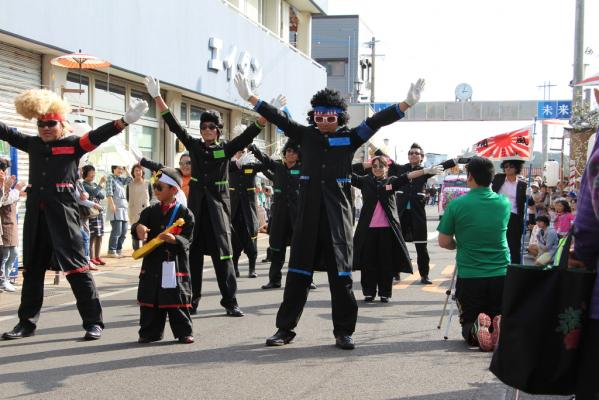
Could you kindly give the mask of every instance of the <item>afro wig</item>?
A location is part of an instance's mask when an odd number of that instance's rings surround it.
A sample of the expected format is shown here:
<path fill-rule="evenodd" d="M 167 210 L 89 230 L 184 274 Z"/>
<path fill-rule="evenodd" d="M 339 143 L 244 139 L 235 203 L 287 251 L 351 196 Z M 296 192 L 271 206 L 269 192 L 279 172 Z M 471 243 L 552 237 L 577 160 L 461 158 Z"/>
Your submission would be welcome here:
<path fill-rule="evenodd" d="M 282 152 L 282 156 L 284 157 L 287 150 L 290 149 L 296 153 L 297 153 L 299 158 L 300 156 L 301 158 L 300 147 L 299 143 L 293 140 L 289 139 L 287 141 L 283 147 Z"/>
<path fill-rule="evenodd" d="M 45 114 L 59 114 L 64 120 L 70 109 L 70 105 L 64 100 L 59 97 L 55 92 L 44 89 L 32 89 L 24 92 L 15 98 L 14 102 L 17 112 L 25 118 L 29 120 L 33 118 L 39 118 Z"/>
<path fill-rule="evenodd" d="M 319 106 L 324 107 L 334 107 L 343 110 L 338 115 L 338 126 L 345 126 L 349 121 L 349 115 L 347 112 L 347 104 L 339 92 L 326 88 L 319 91 L 312 97 L 311 101 L 312 109 Z M 311 125 L 315 125 L 314 118 L 314 110 L 309 111 L 307 120 Z"/>

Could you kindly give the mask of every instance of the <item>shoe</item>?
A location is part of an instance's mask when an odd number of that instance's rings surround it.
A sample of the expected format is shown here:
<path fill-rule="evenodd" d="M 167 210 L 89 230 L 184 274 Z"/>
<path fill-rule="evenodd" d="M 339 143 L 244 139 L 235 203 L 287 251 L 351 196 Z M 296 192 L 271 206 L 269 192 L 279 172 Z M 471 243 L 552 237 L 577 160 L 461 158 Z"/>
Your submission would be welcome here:
<path fill-rule="evenodd" d="M 94 264 L 90 263 L 88 267 L 89 267 L 89 270 L 93 271 L 97 271 L 99 270 Z"/>
<path fill-rule="evenodd" d="M 92 325 L 91 327 L 87 329 L 84 338 L 86 340 L 95 340 L 100 339 L 102 334 L 103 330 L 99 325 Z"/>
<path fill-rule="evenodd" d="M 95 259 L 95 260 L 98 266 L 99 265 L 106 265 L 106 262 L 101 258 L 99 257 Z"/>
<path fill-rule="evenodd" d="M 26 337 L 34 336 L 35 332 L 35 329 L 29 329 L 18 323 L 12 330 L 3 334 L 2 337 L 5 340 L 11 340 L 18 339 Z"/>
<path fill-rule="evenodd" d="M 314 290 L 318 288 L 317 287 L 314 283 L 311 283 L 310 286 L 310 290 Z"/>
<path fill-rule="evenodd" d="M 255 271 L 250 271 L 248 275 L 249 278 L 257 278 L 258 275 L 257 274 Z"/>
<path fill-rule="evenodd" d="M 109 251 L 106 255 L 107 258 L 118 258 L 118 254 L 115 252 L 113 252 Z"/>
<path fill-rule="evenodd" d="M 480 313 L 477 318 L 473 326 L 474 334 L 478 342 L 481 351 L 488 352 L 493 350 L 493 345 L 492 338 L 491 334 L 489 330 L 492 324 L 491 319 L 487 314 Z"/>
<path fill-rule="evenodd" d="M 380 299 L 381 303 L 389 303 L 389 298 L 387 297 L 381 296 Z"/>
<path fill-rule="evenodd" d="M 95 259 L 90 259 L 90 263 L 96 265 L 100 265 L 99 261 Z"/>
<path fill-rule="evenodd" d="M 266 346 L 280 346 L 288 344 L 292 342 L 296 335 L 296 333 L 292 331 L 281 329 L 279 329 L 274 335 L 266 339 Z"/>
<path fill-rule="evenodd" d="M 138 343 L 143 344 L 145 344 L 153 342 L 162 340 L 162 337 L 141 337 L 141 335 L 138 339 Z"/>
<path fill-rule="evenodd" d="M 364 301 L 364 302 L 369 303 L 373 302 L 374 300 L 374 296 L 365 296 Z"/>
<path fill-rule="evenodd" d="M 226 315 L 228 316 L 235 317 L 242 317 L 245 315 L 239 307 L 239 306 L 236 305 L 225 309 L 227 310 L 226 311 Z"/>
<path fill-rule="evenodd" d="M 241 277 L 240 276 L 240 273 L 237 269 L 235 272 L 236 279 L 237 278 Z"/>
<path fill-rule="evenodd" d="M 351 336 L 349 335 L 341 335 L 336 337 L 336 341 L 335 345 L 340 348 L 346 350 L 352 350 L 356 347 Z"/>
<path fill-rule="evenodd" d="M 500 333 L 501 315 L 498 315 L 494 317 L 492 321 L 493 331 L 491 334 L 491 338 L 493 345 L 494 348 L 496 348 L 499 338 Z"/>
<path fill-rule="evenodd" d="M 185 344 L 189 344 L 194 343 L 194 339 L 193 336 L 189 335 L 190 336 L 179 337 L 178 340 L 181 343 Z"/>
<path fill-rule="evenodd" d="M 400 273 L 395 273 L 393 276 L 393 280 L 399 282 L 401 280 L 400 275 Z"/>
<path fill-rule="evenodd" d="M 271 261 L 271 259 L 267 258 L 264 259 L 260 261 L 263 263 L 270 263 Z"/>
<path fill-rule="evenodd" d="M 2 289 L 7 292 L 15 292 L 16 290 L 15 286 L 11 284 L 7 279 L 0 287 Z"/>
<path fill-rule="evenodd" d="M 420 284 L 427 284 L 425 285 L 432 284 L 432 281 L 427 277 L 422 277 L 420 282 L 422 283 Z"/>
<path fill-rule="evenodd" d="M 121 253 L 123 252 L 117 252 L 116 255 L 117 258 L 122 258 L 125 256 Z"/>
<path fill-rule="evenodd" d="M 263 289 L 268 289 L 281 288 L 281 283 L 270 282 L 269 280 L 269 282 L 261 287 Z"/>

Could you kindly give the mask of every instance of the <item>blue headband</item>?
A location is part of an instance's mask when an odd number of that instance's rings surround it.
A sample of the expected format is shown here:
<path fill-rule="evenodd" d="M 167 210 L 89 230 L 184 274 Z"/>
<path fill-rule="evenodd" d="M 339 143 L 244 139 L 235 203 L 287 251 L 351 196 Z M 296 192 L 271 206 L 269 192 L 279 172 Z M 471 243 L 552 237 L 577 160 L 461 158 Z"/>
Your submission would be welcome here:
<path fill-rule="evenodd" d="M 337 107 L 317 106 L 316 106 L 312 109 L 316 112 L 324 114 L 332 114 L 330 113 L 338 114 L 343 112 L 344 110 L 341 108 Z"/>

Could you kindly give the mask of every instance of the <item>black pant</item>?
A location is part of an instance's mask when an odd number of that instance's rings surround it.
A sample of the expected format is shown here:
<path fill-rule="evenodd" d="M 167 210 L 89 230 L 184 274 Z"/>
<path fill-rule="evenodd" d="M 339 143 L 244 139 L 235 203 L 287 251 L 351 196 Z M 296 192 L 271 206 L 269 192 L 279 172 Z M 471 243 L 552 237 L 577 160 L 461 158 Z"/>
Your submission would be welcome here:
<path fill-rule="evenodd" d="M 293 221 L 288 211 L 287 213 L 277 213 L 277 218 L 273 218 L 272 222 L 277 226 L 271 226 L 271 235 L 269 239 L 269 248 L 271 252 L 271 265 L 269 271 L 269 281 L 273 283 L 281 283 L 282 275 L 282 269 L 285 261 L 287 244 L 292 236 L 293 234 Z M 278 237 L 271 236 L 273 232 L 278 232 Z"/>
<path fill-rule="evenodd" d="M 378 287 L 379 297 L 391 297 L 392 293 L 393 273 L 393 268 L 392 247 L 395 246 L 393 233 L 391 228 L 369 228 L 365 247 L 366 261 L 362 269 L 361 280 L 363 296 L 376 296 Z"/>
<path fill-rule="evenodd" d="M 599 360 L 599 320 L 589 320 L 587 326 L 584 331 L 580 349 L 581 359 L 579 363 L 579 369 L 576 393 L 576 400 L 599 400 L 599 381 L 597 378 L 597 360 Z"/>
<path fill-rule="evenodd" d="M 252 237 L 252 233 L 248 231 L 248 227 L 244 219 L 242 210 L 239 209 L 233 219 L 232 223 L 234 230 L 232 237 L 233 257 L 233 262 L 235 271 L 238 271 L 238 262 L 241 255 L 242 251 L 247 255 L 249 264 L 249 272 L 255 271 L 255 268 L 257 256 L 257 236 Z"/>
<path fill-rule="evenodd" d="M 523 230 L 523 222 L 521 218 L 519 218 L 517 214 L 510 213 L 510 217 L 507 230 L 506 236 L 510 253 L 511 259 L 511 264 L 521 264 L 521 246 Z"/>
<path fill-rule="evenodd" d="M 20 324 L 29 329 L 36 329 L 43 301 L 44 280 L 47 267 L 52 257 L 52 243 L 44 213 L 39 214 L 36 240 L 37 248 L 35 254 L 31 255 L 32 260 L 31 267 L 25 267 L 23 271 L 23 283 L 21 295 L 21 303 L 18 310 Z M 87 329 L 94 325 L 104 326 L 102 319 L 102 310 L 96 287 L 90 271 L 71 273 L 66 272 L 66 276 L 75 297 L 78 310 L 83 322 L 83 328 Z"/>
<path fill-rule="evenodd" d="M 333 333 L 336 337 L 342 335 L 353 335 L 357 319 L 358 306 L 352 290 L 352 276 L 340 276 L 337 267 L 333 251 L 331 235 L 326 212 L 321 212 L 318 237 L 327 271 L 332 302 Z M 289 271 L 287 275 L 283 301 L 277 313 L 276 325 L 278 329 L 292 330 L 297 326 L 307 299 L 312 278 L 311 274 L 305 274 Z"/>
<path fill-rule="evenodd" d="M 286 246 L 282 246 L 282 248 L 278 249 L 271 248 L 271 264 L 269 270 L 269 282 L 280 284 L 282 279 L 282 269 L 284 265 L 286 254 Z"/>
<path fill-rule="evenodd" d="M 219 253 L 214 236 L 215 236 L 206 204 L 204 204 L 200 216 L 195 219 L 202 222 L 195 225 L 194 239 L 190 248 L 190 267 L 192 286 L 192 303 L 194 308 L 197 308 L 201 296 L 202 288 L 204 257 L 206 253 L 211 256 L 216 275 L 217 281 L 222 298 L 220 303 L 223 307 L 228 308 L 237 305 L 236 294 L 237 284 L 232 260 L 232 256 L 225 256 L 222 260 Z"/>
<path fill-rule="evenodd" d="M 193 335 L 192 323 L 190 313 L 188 308 L 160 308 L 156 306 L 154 307 L 140 307 L 140 323 L 139 336 L 145 338 L 162 338 L 166 321 L 167 314 L 171 329 L 175 338 L 180 338 Z"/>
<path fill-rule="evenodd" d="M 426 241 L 422 243 L 415 243 L 415 246 L 417 254 L 417 260 L 418 270 L 421 277 L 428 277 L 430 269 L 430 258 L 428 252 L 427 245 Z"/>
<path fill-rule="evenodd" d="M 480 313 L 484 313 L 493 318 L 497 315 L 501 314 L 502 299 L 505 276 L 482 278 L 457 278 L 455 294 L 460 315 L 460 322 L 462 326 L 462 335 L 465 340 L 471 344 L 476 344 L 471 341 L 471 335 L 472 327 L 477 318 Z"/>

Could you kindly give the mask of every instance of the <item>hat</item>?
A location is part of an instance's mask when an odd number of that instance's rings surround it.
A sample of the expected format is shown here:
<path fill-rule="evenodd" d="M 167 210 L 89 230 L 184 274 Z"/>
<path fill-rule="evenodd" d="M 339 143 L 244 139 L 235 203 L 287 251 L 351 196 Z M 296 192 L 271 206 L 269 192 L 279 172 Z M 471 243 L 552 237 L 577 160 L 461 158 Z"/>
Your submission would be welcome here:
<path fill-rule="evenodd" d="M 180 189 L 182 184 L 182 179 L 180 173 L 176 169 L 169 167 L 163 167 L 158 171 L 157 176 L 159 182 L 162 182 L 172 186 L 174 186 Z"/>
<path fill-rule="evenodd" d="M 577 196 L 575 192 L 573 191 L 569 191 L 571 192 L 568 192 L 567 196 L 573 198 L 577 198 Z"/>
<path fill-rule="evenodd" d="M 534 187 L 539 188 L 539 184 L 535 181 L 536 182 L 532 182 L 531 187 Z"/>

